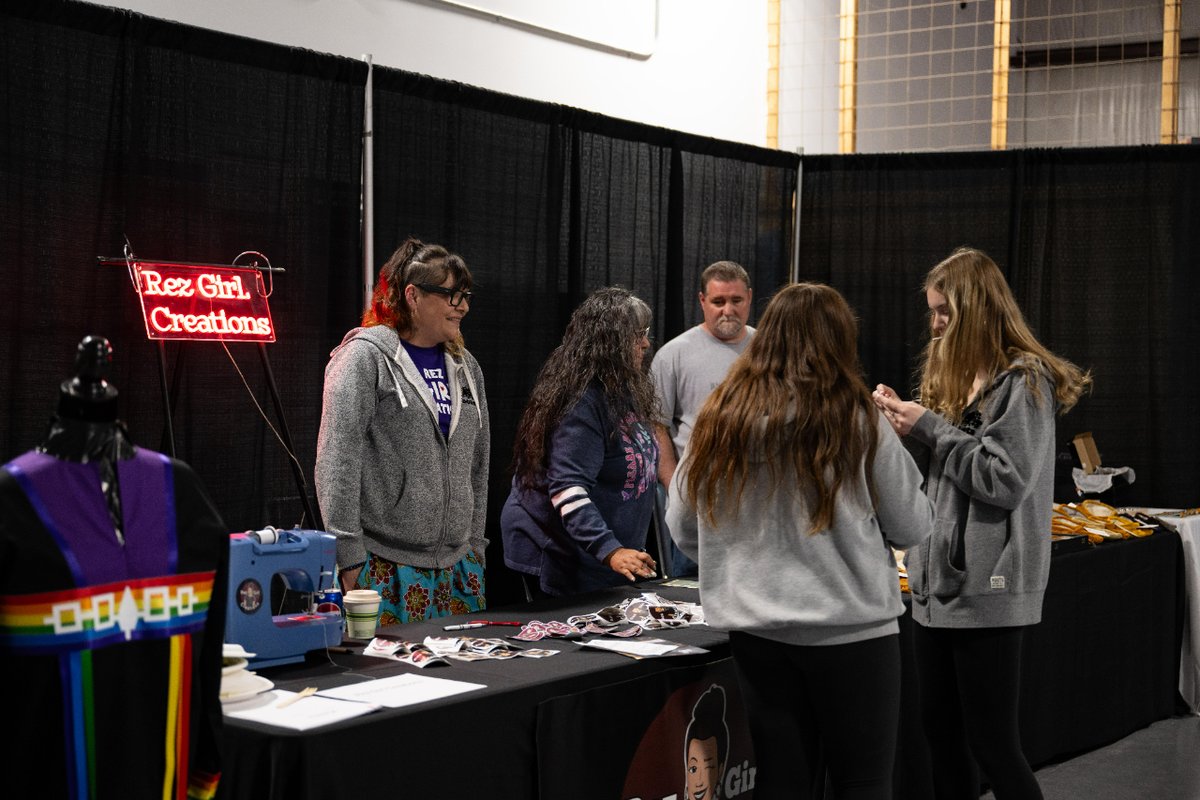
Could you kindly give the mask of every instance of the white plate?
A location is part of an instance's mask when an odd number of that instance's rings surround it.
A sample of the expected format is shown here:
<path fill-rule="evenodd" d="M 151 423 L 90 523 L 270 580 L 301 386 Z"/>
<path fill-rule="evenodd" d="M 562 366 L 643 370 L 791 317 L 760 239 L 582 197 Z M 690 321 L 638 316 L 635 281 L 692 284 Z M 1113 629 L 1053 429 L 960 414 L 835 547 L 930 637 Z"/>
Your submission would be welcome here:
<path fill-rule="evenodd" d="M 228 676 L 245 669 L 248 665 L 248 661 L 243 658 L 238 658 L 233 663 L 222 666 L 222 676 Z"/>
<path fill-rule="evenodd" d="M 235 643 L 224 643 L 222 653 L 223 657 L 230 658 L 250 658 L 255 656 L 255 653 L 247 652 L 241 644 Z"/>
<path fill-rule="evenodd" d="M 220 697 L 221 703 L 231 703 L 243 700 L 274 688 L 273 682 L 263 677 L 253 673 L 247 673 L 245 680 L 239 680 L 231 692 L 227 694 L 222 690 Z"/>
<path fill-rule="evenodd" d="M 220 694 L 225 695 L 239 693 L 248 688 L 257 685 L 255 678 L 256 674 L 254 671 L 243 669 L 234 672 L 228 675 L 223 675 L 220 684 Z"/>

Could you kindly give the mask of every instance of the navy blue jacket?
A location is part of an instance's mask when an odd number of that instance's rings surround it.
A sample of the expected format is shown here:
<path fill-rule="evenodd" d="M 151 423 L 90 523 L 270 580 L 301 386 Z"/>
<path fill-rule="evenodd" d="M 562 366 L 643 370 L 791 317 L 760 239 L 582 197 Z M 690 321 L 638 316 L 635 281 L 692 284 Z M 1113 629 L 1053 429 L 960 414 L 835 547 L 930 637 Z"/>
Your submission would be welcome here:
<path fill-rule="evenodd" d="M 546 458 L 548 467 L 533 489 L 520 489 L 515 480 L 501 516 L 505 564 L 520 572 L 540 577 L 541 590 L 554 595 L 572 594 L 624 583 L 626 578 L 602 564 L 604 559 L 619 547 L 642 549 L 653 513 L 657 465 L 657 446 L 649 424 L 631 416 L 620 425 L 612 424 L 600 386 L 592 384 L 551 434 Z"/>

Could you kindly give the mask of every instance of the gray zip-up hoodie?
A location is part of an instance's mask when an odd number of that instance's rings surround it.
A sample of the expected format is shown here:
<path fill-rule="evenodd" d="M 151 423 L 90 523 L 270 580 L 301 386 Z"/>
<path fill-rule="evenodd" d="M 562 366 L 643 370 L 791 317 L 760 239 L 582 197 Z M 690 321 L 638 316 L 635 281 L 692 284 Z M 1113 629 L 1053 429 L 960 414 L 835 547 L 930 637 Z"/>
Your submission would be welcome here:
<path fill-rule="evenodd" d="M 921 416 L 905 441 L 926 473 L 926 493 L 935 505 L 936 521 L 931 538 L 906 555 L 914 621 L 926 626 L 944 628 L 1002 627 L 1039 623 L 1050 563 L 1050 530 L 1055 452 L 1055 392 L 1048 377 L 1039 374 L 1037 400 L 1028 387 L 1024 373 L 1011 368 L 1001 373 L 964 411 L 963 423 L 957 427 L 938 414 L 929 411 Z"/>
<path fill-rule="evenodd" d="M 446 372 L 452 407 L 448 440 L 440 431 L 431 393 L 393 328 L 380 325 L 351 330 L 333 351 L 325 375 L 323 406 L 315 468 L 316 490 L 326 529 L 337 536 L 338 565 L 348 567 L 363 563 L 368 551 L 398 564 L 427 568 L 446 568 L 458 562 L 472 548 L 483 562 L 486 548 L 485 528 L 490 440 L 490 427 L 482 373 L 476 360 L 465 350 L 460 358 L 446 352 Z"/>

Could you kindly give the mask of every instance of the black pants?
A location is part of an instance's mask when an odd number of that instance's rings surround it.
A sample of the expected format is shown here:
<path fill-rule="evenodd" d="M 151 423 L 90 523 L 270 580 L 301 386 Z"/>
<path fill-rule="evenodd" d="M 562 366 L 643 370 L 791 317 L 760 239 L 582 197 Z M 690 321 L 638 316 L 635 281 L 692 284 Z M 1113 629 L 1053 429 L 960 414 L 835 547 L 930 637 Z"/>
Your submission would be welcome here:
<path fill-rule="evenodd" d="M 843 645 L 821 646 L 790 646 L 736 631 L 729 638 L 754 746 L 757 767 L 754 789 L 755 800 L 807 797 L 824 784 L 824 767 L 828 769 L 836 800 L 887 800 L 891 795 L 900 698 L 900 666 L 898 636 L 892 635 Z"/>
<path fill-rule="evenodd" d="M 929 742 L 936 800 L 975 800 L 980 794 L 979 766 L 985 772 L 996 800 L 1042 800 L 1041 791 L 1021 748 L 1018 725 L 1018 708 L 1020 689 L 1020 657 L 1024 627 L 968 629 L 929 628 L 913 624 L 913 640 L 920 691 L 923 726 Z"/>

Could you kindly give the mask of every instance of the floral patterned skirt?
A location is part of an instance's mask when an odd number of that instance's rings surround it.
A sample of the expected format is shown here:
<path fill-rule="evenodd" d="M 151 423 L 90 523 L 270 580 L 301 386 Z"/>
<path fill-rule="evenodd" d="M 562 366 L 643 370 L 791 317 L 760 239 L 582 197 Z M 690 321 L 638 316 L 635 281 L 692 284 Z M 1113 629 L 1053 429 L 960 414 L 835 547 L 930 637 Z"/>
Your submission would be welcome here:
<path fill-rule="evenodd" d="M 377 590 L 381 596 L 379 625 L 399 624 L 450 615 L 464 614 L 485 609 L 484 584 L 484 568 L 474 551 L 470 551 L 458 562 L 450 568 L 423 568 L 397 564 L 371 553 L 357 579 L 356 588 Z"/>

